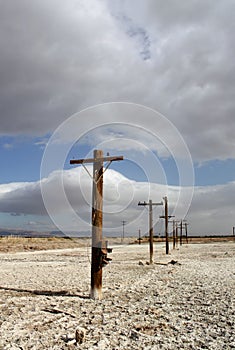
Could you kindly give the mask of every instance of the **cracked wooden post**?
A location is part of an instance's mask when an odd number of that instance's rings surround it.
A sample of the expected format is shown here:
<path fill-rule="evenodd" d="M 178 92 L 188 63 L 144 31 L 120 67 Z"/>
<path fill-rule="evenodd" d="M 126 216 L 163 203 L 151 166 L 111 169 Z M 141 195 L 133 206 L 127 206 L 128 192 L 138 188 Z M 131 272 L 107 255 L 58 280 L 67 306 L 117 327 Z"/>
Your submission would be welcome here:
<path fill-rule="evenodd" d="M 93 186 L 92 209 L 92 246 L 91 269 L 91 288 L 90 295 L 92 299 L 102 299 L 102 273 L 101 256 L 100 252 L 102 243 L 102 234 L 103 212 L 103 151 L 99 150 L 94 150 L 94 159 L 101 159 L 93 164 Z"/>
<path fill-rule="evenodd" d="M 103 208 L 103 176 L 104 172 L 109 166 L 113 161 L 118 161 L 123 160 L 123 156 L 117 156 L 113 157 L 107 156 L 103 157 L 103 150 L 94 150 L 94 158 L 73 160 L 70 160 L 70 164 L 79 164 L 83 165 L 87 172 L 92 178 L 93 182 L 92 203 L 92 249 L 91 256 L 92 254 L 91 265 L 91 286 L 90 297 L 93 299 L 102 299 L 102 267 L 103 263 L 107 263 L 108 259 L 106 257 L 108 250 L 102 239 Z M 93 163 L 93 178 L 91 175 L 85 165 L 85 163 Z M 104 171 L 103 169 L 103 162 L 109 162 Z"/>
<path fill-rule="evenodd" d="M 185 222 L 185 235 L 187 245 L 188 243 L 188 233 L 187 226 L 188 228 L 188 223 Z"/>
<path fill-rule="evenodd" d="M 149 234 L 150 252 L 150 264 L 153 264 L 153 221 L 152 206 L 155 205 L 163 205 L 163 202 L 157 203 L 153 203 L 151 199 L 147 204 L 144 200 L 144 202 L 139 202 L 138 205 L 141 206 L 149 206 Z"/>
<path fill-rule="evenodd" d="M 160 216 L 160 218 L 164 218 L 165 220 L 165 233 L 166 249 L 166 254 L 169 254 L 169 243 L 168 226 L 169 218 L 173 217 L 175 216 L 169 215 L 168 214 L 168 200 L 166 195 L 165 197 L 163 197 L 165 205 L 165 215 Z"/>
<path fill-rule="evenodd" d="M 176 220 L 175 224 L 176 226 L 175 231 L 175 235 L 176 245 L 178 248 L 178 223 Z"/>
<path fill-rule="evenodd" d="M 181 219 L 180 224 L 180 247 L 182 245 L 183 231 L 183 222 Z"/>
<path fill-rule="evenodd" d="M 169 245 L 168 230 L 168 202 L 167 197 L 164 197 L 165 205 L 165 231 L 166 247 L 166 254 L 169 254 Z"/>
<path fill-rule="evenodd" d="M 149 240 L 150 246 L 150 264 L 153 264 L 153 226 L 152 209 L 152 200 L 149 200 L 149 238 L 150 242 Z"/>
<path fill-rule="evenodd" d="M 175 230 L 176 232 L 175 225 L 175 220 L 173 220 L 173 249 L 175 249 L 176 245 L 176 233 Z"/>

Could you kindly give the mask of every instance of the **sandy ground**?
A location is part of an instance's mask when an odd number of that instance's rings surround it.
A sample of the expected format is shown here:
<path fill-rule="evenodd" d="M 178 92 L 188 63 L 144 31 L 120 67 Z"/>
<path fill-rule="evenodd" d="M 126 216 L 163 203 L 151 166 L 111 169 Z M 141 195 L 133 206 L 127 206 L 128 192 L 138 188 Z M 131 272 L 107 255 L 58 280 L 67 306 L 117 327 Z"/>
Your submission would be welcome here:
<path fill-rule="evenodd" d="M 25 349 L 167 349 L 171 350 L 180 349 L 235 349 L 235 307 L 234 303 L 235 281 L 235 242 L 225 242 L 223 243 L 197 244 L 184 245 L 166 257 L 163 243 L 154 244 L 154 265 L 146 265 L 149 258 L 148 245 L 115 245 L 111 256 L 114 261 L 103 270 L 103 301 L 96 301 L 89 299 L 90 272 L 90 249 L 86 247 L 68 249 L 32 252 L 0 253 L 0 349 Z M 86 334 L 82 344 L 75 344 L 75 332 L 82 327 Z M 168 263 L 172 260 L 177 261 L 174 265 Z M 141 260 L 144 265 L 138 265 Z"/>

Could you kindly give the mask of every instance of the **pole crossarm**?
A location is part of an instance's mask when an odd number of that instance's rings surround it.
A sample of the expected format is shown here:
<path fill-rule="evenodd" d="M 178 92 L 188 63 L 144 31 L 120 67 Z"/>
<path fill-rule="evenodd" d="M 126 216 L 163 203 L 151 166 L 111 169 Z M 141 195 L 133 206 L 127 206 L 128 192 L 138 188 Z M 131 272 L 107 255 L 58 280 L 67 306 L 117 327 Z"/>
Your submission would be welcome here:
<path fill-rule="evenodd" d="M 92 163 L 105 162 L 120 161 L 124 159 L 124 157 L 122 156 L 106 156 L 108 157 L 95 158 L 79 159 L 75 160 L 75 159 L 70 160 L 70 164 L 77 164 Z"/>
<path fill-rule="evenodd" d="M 93 182 L 97 184 L 100 180 L 101 178 L 109 167 L 113 161 L 120 161 L 124 159 L 124 157 L 122 156 L 108 156 L 106 157 L 101 157 L 82 159 L 74 159 L 70 160 L 70 164 L 72 165 L 77 164 L 81 164 L 88 174 L 93 181 Z M 103 162 L 108 162 L 108 163 L 105 169 L 102 173 L 102 175 L 95 180 L 93 176 L 90 173 L 85 164 L 91 163 L 95 164 L 97 163 L 101 163 L 103 166 Z"/>
<path fill-rule="evenodd" d="M 147 204 L 144 200 L 144 202 L 140 202 L 139 201 L 138 206 L 146 206 L 150 205 L 149 201 Z M 163 205 L 163 202 L 159 202 L 159 203 L 152 202 L 151 205 Z"/>

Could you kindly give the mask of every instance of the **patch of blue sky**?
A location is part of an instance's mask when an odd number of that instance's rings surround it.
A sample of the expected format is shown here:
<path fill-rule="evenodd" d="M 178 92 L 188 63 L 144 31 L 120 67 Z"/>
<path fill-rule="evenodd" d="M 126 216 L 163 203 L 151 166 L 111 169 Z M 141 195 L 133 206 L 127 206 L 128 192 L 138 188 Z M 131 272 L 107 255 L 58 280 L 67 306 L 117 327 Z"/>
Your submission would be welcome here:
<path fill-rule="evenodd" d="M 195 167 L 195 185 L 202 186 L 214 185 L 218 185 L 228 183 L 234 181 L 235 181 L 235 159 L 229 159 L 225 160 L 214 160 L 206 162 L 200 165 L 196 164 Z"/>
<path fill-rule="evenodd" d="M 1 164 L 0 183 L 20 182 L 35 181 L 40 180 L 40 168 L 41 160 L 44 149 L 41 145 L 44 143 L 44 139 L 39 138 L 17 137 L 0 137 L 0 154 Z"/>
<path fill-rule="evenodd" d="M 0 137 L 0 154 L 1 164 L 0 183 L 36 181 L 40 180 L 40 167 L 46 139 L 42 138 L 28 138 Z M 151 182 L 176 186 L 179 185 L 179 175 L 176 163 L 172 157 L 162 158 L 156 155 L 156 164 L 144 154 L 140 152 L 131 150 L 137 154 L 133 159 L 129 157 L 128 152 L 111 152 L 110 155 L 124 155 L 125 161 L 113 162 L 110 168 L 119 172 L 128 178 L 138 182 Z M 203 186 L 224 184 L 235 180 L 235 159 L 222 160 L 216 160 L 211 161 L 201 164 L 195 164 L 194 168 L 195 172 L 195 186 Z M 79 143 L 71 149 L 65 162 L 64 169 L 71 169 L 71 166 L 68 161 L 73 158 L 78 159 L 92 156 L 93 146 L 83 143 Z"/>
<path fill-rule="evenodd" d="M 124 155 L 124 161 L 113 162 L 110 168 L 120 173 L 129 179 L 139 182 L 149 182 L 162 184 L 175 185 L 175 186 L 179 185 L 179 176 L 177 166 L 175 161 L 173 157 L 165 158 L 160 158 L 155 152 L 147 153 L 140 152 L 137 150 L 133 150 L 129 151 L 125 150 L 125 151 L 110 153 L 110 156 L 115 156 Z M 80 145 L 79 143 L 74 145 L 69 154 L 65 163 L 65 169 L 68 169 L 72 167 L 69 163 L 70 159 L 82 159 L 88 156 L 93 157 L 92 148 L 93 147 L 82 143 Z"/>

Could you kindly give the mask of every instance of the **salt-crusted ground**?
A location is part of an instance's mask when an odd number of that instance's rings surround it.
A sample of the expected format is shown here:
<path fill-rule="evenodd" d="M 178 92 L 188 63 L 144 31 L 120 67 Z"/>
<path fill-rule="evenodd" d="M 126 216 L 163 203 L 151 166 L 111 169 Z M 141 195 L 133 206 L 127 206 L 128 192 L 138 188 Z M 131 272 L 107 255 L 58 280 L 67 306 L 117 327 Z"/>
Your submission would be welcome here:
<path fill-rule="evenodd" d="M 235 242 L 183 245 L 179 250 L 171 251 L 171 255 L 165 256 L 163 244 L 156 244 L 154 248 L 155 262 L 160 263 L 149 266 L 144 263 L 149 259 L 148 245 L 131 245 L 115 246 L 112 254 L 113 262 L 103 270 L 103 301 L 94 301 L 89 299 L 90 270 L 89 251 L 85 247 L 76 249 L 6 254 L 0 254 L 0 349 L 25 349 L 152 349 L 214 349 L 218 350 L 235 349 L 235 307 L 234 303 L 235 285 Z M 80 326 L 86 330 L 85 341 L 80 345 L 76 345 L 74 340 L 75 332 Z M 164 264 L 172 260 L 178 261 L 178 264 Z M 145 265 L 139 265 L 140 260 Z"/>

